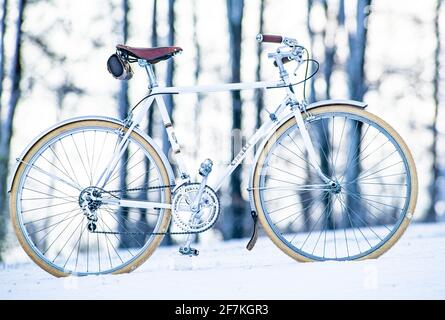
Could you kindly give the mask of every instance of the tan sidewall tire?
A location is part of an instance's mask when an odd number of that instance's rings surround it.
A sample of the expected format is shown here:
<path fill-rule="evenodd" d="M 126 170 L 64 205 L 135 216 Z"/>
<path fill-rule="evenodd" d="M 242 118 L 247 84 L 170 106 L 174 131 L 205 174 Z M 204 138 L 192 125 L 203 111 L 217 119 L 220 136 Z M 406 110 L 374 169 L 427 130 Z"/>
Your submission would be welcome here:
<path fill-rule="evenodd" d="M 21 245 L 27 254 L 36 264 L 49 273 L 57 277 L 69 276 L 70 272 L 63 272 L 53 267 L 40 258 L 29 245 L 22 232 L 19 223 L 16 207 L 16 199 L 20 180 L 26 166 L 22 162 L 19 166 L 13 179 L 10 197 L 10 210 L 11 220 L 13 224 L 14 230 Z M 28 162 L 41 147 L 51 139 L 67 131 L 88 126 L 96 126 L 117 129 L 121 127 L 120 125 L 115 123 L 104 120 L 80 120 L 56 128 L 39 139 L 29 150 L 23 158 L 23 162 Z M 131 263 L 120 269 L 113 272 L 113 274 L 127 273 L 133 271 L 148 259 L 159 245 L 163 238 L 163 235 L 156 235 L 149 246 Z M 154 148 L 139 134 L 132 132 L 131 137 L 142 145 L 152 157 L 159 169 L 164 184 L 169 185 L 170 183 L 167 171 L 161 158 Z M 160 226 L 159 232 L 165 232 L 169 225 L 171 214 L 170 210 L 165 210 Z M 171 193 L 169 188 L 166 188 L 164 192 L 165 201 L 170 204 L 171 198 Z"/>
<path fill-rule="evenodd" d="M 364 110 L 351 106 L 344 106 L 336 105 L 330 106 L 320 107 L 310 110 L 311 114 L 316 115 L 329 112 L 344 112 L 360 116 L 368 119 L 374 122 L 387 131 L 399 145 L 407 160 L 411 177 L 411 189 L 410 200 L 405 217 L 397 230 L 390 239 L 379 248 L 371 253 L 356 260 L 361 260 L 373 258 L 377 258 L 393 246 L 402 235 L 408 226 L 413 215 L 417 201 L 418 187 L 417 173 L 413 158 L 406 144 L 397 132 L 388 124 L 383 120 L 376 116 Z M 254 167 L 253 186 L 253 198 L 256 210 L 260 221 L 266 233 L 273 242 L 278 247 L 289 256 L 298 261 L 305 262 L 314 261 L 294 251 L 278 238 L 272 229 L 268 222 L 260 204 L 259 184 L 260 178 L 260 171 L 269 149 L 278 138 L 291 126 L 295 124 L 295 118 L 292 117 L 278 128 L 275 133 L 267 142 L 262 150 L 255 168 Z"/>

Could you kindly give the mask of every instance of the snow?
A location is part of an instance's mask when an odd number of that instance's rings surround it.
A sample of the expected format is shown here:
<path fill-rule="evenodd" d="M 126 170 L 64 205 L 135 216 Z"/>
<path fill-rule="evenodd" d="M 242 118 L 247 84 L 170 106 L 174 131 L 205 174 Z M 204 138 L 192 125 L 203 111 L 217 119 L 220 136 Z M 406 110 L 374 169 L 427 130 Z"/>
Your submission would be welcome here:
<path fill-rule="evenodd" d="M 201 255 L 192 258 L 180 256 L 176 247 L 160 247 L 149 260 L 133 273 L 116 276 L 112 275 L 83 277 L 55 278 L 43 271 L 28 259 L 7 262 L 0 270 L 0 299 L 445 299 L 445 293 L 445 222 L 436 224 L 412 224 L 397 244 L 379 259 L 353 262 L 298 263 L 284 254 L 266 237 L 260 237 L 253 251 L 248 252 L 245 248 L 248 239 L 218 243 L 211 245 L 197 245 Z"/>

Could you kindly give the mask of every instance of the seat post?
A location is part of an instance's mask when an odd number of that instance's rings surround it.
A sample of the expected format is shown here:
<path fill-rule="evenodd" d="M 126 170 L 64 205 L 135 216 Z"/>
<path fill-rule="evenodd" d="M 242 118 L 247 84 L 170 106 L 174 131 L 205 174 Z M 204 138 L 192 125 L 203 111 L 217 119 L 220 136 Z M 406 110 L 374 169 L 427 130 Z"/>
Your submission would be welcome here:
<path fill-rule="evenodd" d="M 138 62 L 140 66 L 145 68 L 148 78 L 149 84 L 148 89 L 151 89 L 158 86 L 158 84 L 156 76 L 153 69 L 153 66 L 145 60 L 143 59 L 139 59 Z"/>
<path fill-rule="evenodd" d="M 147 73 L 149 81 L 149 89 L 151 89 L 158 86 L 157 79 L 153 69 L 153 67 L 151 64 L 147 63 L 147 64 L 145 67 L 145 69 Z"/>

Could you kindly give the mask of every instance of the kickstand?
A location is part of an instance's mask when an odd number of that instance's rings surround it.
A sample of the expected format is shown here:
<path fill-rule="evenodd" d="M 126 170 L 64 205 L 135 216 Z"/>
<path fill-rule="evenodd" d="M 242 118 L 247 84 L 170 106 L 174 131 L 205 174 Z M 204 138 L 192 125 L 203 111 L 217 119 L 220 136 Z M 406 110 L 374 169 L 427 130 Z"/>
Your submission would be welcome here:
<path fill-rule="evenodd" d="M 255 211 L 251 211 L 251 215 L 253 220 L 253 232 L 251 238 L 246 246 L 246 249 L 250 251 L 250 249 L 251 251 L 256 243 L 258 236 L 258 216 L 256 212 Z"/>

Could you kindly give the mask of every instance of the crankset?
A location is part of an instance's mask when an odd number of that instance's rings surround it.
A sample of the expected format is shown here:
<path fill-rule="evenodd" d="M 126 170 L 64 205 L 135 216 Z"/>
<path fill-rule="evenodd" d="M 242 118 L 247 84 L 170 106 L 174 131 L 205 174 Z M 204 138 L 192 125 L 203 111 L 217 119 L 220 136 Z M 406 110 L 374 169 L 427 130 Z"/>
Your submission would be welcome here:
<path fill-rule="evenodd" d="M 175 185 L 136 188 L 121 190 L 106 190 L 94 187 L 89 187 L 82 191 L 79 197 L 79 204 L 88 220 L 88 231 L 92 233 L 117 235 L 121 234 L 130 235 L 188 235 L 186 245 L 180 248 L 181 253 L 187 255 L 197 255 L 198 251 L 190 247 L 191 236 L 209 230 L 216 222 L 220 212 L 220 205 L 218 197 L 214 190 L 210 187 L 206 185 L 207 178 L 212 169 L 213 163 L 208 159 L 202 163 L 199 172 L 203 179 L 200 183 L 186 183 L 178 187 L 174 192 L 172 204 L 172 213 L 173 221 L 182 231 L 171 232 L 171 231 L 162 232 L 116 231 L 111 230 L 107 231 L 97 229 L 97 223 L 98 219 L 97 212 L 103 204 L 99 199 L 105 195 L 118 198 L 117 194 L 125 192 L 171 188 Z"/>
<path fill-rule="evenodd" d="M 91 187 L 84 190 L 79 197 L 79 202 L 88 220 L 88 231 L 92 233 L 116 235 L 184 235 L 190 235 L 202 233 L 210 229 L 215 223 L 219 215 L 220 209 L 219 201 L 217 195 L 210 187 L 206 186 L 202 195 L 202 200 L 199 206 L 200 211 L 199 218 L 195 223 L 189 224 L 191 214 L 190 209 L 191 203 L 199 189 L 200 183 L 186 183 L 178 188 L 175 192 L 173 198 L 174 203 L 172 212 L 174 222 L 182 231 L 149 232 L 127 231 L 111 231 L 99 230 L 97 227 L 97 217 L 96 210 L 101 207 L 101 202 L 90 200 L 91 196 L 99 197 L 106 195 L 110 197 L 118 198 L 118 194 L 124 192 L 134 192 L 150 190 L 162 190 L 168 188 L 174 188 L 176 185 L 168 185 L 136 188 L 121 190 L 107 190 Z"/>
<path fill-rule="evenodd" d="M 201 233 L 211 228 L 215 224 L 220 212 L 220 205 L 218 197 L 211 187 L 205 185 L 202 194 L 201 199 L 195 212 L 192 208 L 194 200 L 197 196 L 200 189 L 200 183 L 186 183 L 177 189 L 173 198 L 172 209 L 173 222 L 181 229 L 186 232 L 195 233 Z"/>

